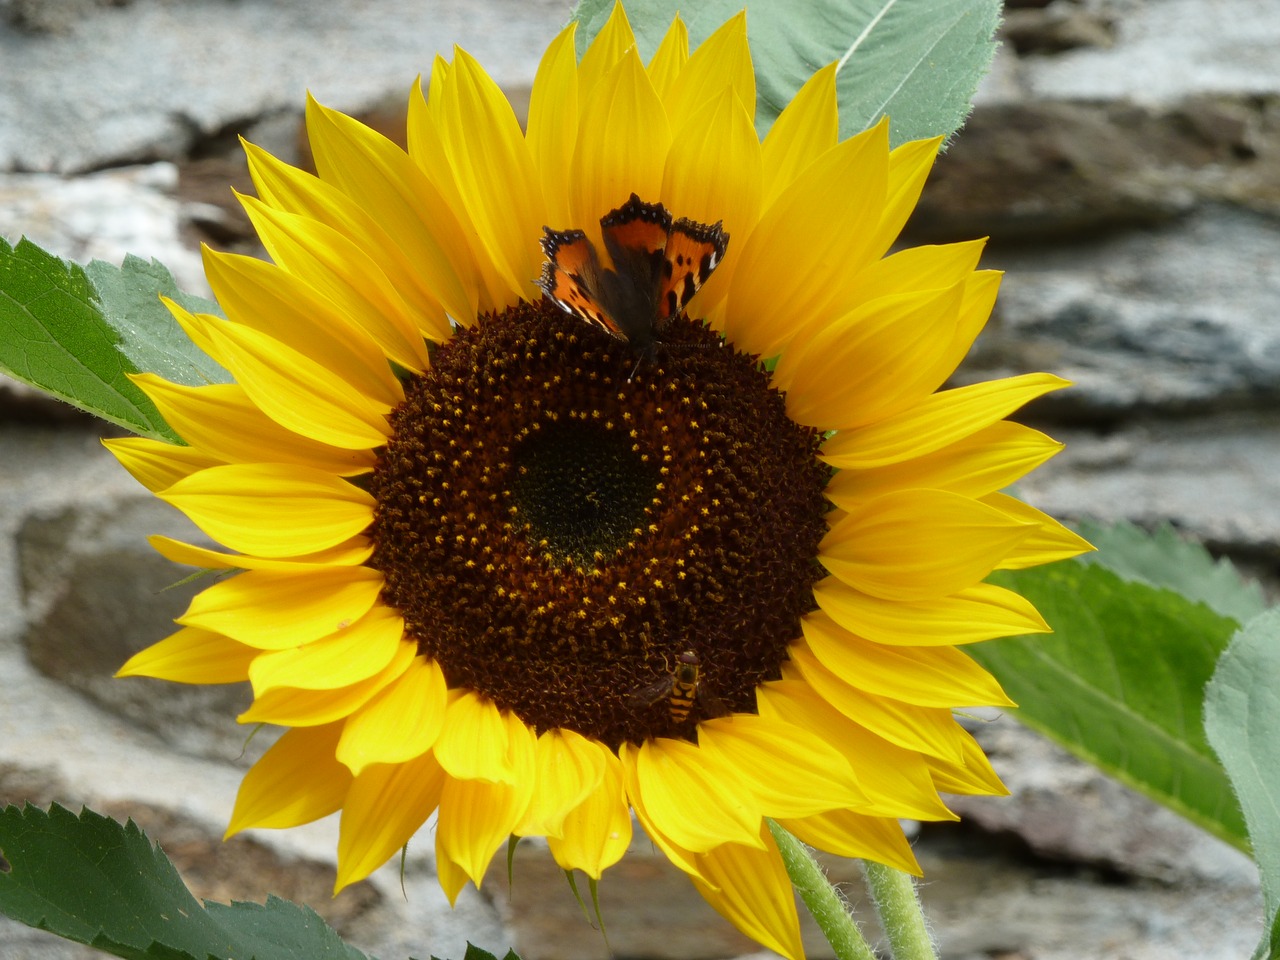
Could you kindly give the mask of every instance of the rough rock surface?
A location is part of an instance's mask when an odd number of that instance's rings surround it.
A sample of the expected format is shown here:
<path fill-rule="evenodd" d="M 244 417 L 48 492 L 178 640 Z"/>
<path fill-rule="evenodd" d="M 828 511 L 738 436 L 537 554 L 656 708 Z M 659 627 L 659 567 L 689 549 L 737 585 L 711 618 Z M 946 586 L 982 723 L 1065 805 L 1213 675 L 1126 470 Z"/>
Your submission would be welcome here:
<path fill-rule="evenodd" d="M 1172 523 L 1258 574 L 1275 599 L 1280 578 L 1280 352 L 1280 57 L 1280 8 L 1253 0 L 1018 0 L 1011 2 L 1003 47 L 969 125 L 939 163 L 908 233 L 914 243 L 990 234 L 986 263 L 1007 271 L 996 314 L 956 382 L 1048 368 L 1079 384 L 1032 407 L 1026 416 L 1069 444 L 1063 454 L 1019 485 L 1023 497 L 1058 516 Z M 266 732 L 248 744 L 234 718 L 247 692 L 109 678 L 126 656 L 170 631 L 186 572 L 155 559 L 143 536 L 187 528 L 121 471 L 97 442 L 101 426 L 13 385 L 0 387 L 0 801 L 59 802 L 137 818 L 167 848 L 198 895 L 223 899 L 279 893 L 309 902 L 360 948 L 383 957 L 460 956 L 466 939 L 499 953 L 514 945 L 529 960 L 608 956 L 543 848 L 522 842 L 509 894 L 503 865 L 450 911 L 435 881 L 429 834 L 410 846 L 402 892 L 396 863 L 336 899 L 329 898 L 336 822 L 219 842 L 245 766 L 271 742 Z M 516 101 L 526 97 L 540 51 L 569 11 L 567 2 L 291 0 L 0 0 L 0 188 L 0 236 L 27 235 L 65 257 L 119 261 L 126 252 L 159 258 L 194 292 L 203 292 L 197 242 L 249 251 L 255 246 L 226 186 L 247 187 L 234 136 L 243 132 L 289 161 L 307 162 L 300 113 L 305 89 L 395 135 L 409 82 L 458 41 L 490 68 Z M 1147 960 L 1246 957 L 1256 940 L 1260 913 L 1256 873 L 1244 857 L 1005 720 L 978 729 L 1013 797 L 956 800 L 964 822 L 920 827 L 915 846 L 930 881 L 923 891 L 947 960 Z M 684 958 L 750 955 L 756 949 L 710 911 L 677 873 L 641 839 L 600 888 L 611 944 L 619 956 Z M 94 954 L 0 919 L 0 958 L 82 960 Z M 855 865 L 833 860 L 829 866 L 876 935 Z M 828 956 L 807 927 L 810 957 Z"/>

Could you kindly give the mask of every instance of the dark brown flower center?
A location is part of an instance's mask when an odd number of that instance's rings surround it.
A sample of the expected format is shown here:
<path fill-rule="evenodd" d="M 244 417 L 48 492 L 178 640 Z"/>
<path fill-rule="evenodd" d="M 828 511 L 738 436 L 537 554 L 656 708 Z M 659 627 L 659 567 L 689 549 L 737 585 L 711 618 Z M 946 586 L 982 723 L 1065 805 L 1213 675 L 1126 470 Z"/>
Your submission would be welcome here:
<path fill-rule="evenodd" d="M 421 651 L 439 661 L 451 686 L 477 690 L 539 730 L 564 726 L 612 745 L 659 735 L 691 737 L 697 720 L 729 711 L 755 712 L 755 686 L 778 675 L 820 572 L 815 558 L 824 527 L 826 469 L 815 459 L 820 435 L 787 419 L 783 401 L 753 358 L 738 353 L 702 326 L 681 318 L 666 325 L 655 357 L 637 364 L 632 348 L 545 303 L 524 304 L 462 330 L 436 351 L 430 371 L 406 384 L 406 400 L 392 415 L 393 433 L 370 482 L 376 500 L 373 564 L 387 576 L 383 600 L 401 612 Z"/>

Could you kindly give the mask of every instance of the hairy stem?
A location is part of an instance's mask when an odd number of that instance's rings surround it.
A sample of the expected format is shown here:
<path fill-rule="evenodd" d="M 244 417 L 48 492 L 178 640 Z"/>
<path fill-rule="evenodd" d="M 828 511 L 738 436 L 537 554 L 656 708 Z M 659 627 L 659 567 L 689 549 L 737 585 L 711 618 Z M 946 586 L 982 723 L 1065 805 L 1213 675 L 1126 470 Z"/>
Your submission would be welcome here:
<path fill-rule="evenodd" d="M 780 851 L 791 882 L 832 947 L 837 960 L 877 960 L 858 929 L 843 898 L 827 879 L 822 869 L 804 844 L 772 820 L 766 820 L 768 826 Z"/>

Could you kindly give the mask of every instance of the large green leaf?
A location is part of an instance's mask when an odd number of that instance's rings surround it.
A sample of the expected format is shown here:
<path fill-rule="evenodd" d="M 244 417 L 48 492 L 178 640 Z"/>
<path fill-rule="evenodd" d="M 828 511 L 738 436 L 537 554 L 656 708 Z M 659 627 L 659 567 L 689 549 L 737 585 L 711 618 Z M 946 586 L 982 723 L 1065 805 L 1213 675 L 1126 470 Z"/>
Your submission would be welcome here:
<path fill-rule="evenodd" d="M 92 261 L 85 269 L 97 292 L 107 323 L 121 335 L 118 348 L 138 369 L 158 374 L 172 382 L 194 386 L 230 382 L 230 374 L 193 343 L 160 300 L 160 294 L 169 297 L 191 312 L 222 315 L 216 302 L 181 292 L 168 269 L 156 260 L 148 261 L 128 254 L 119 268 L 102 261 Z"/>
<path fill-rule="evenodd" d="M 993 34 L 999 20 L 1000 0 L 759 0 L 704 0 L 698 4 L 669 0 L 624 4 L 643 57 L 650 58 L 677 11 L 689 27 L 691 46 L 701 42 L 722 23 L 745 7 L 758 87 L 757 126 L 762 136 L 801 86 L 820 66 L 839 61 L 838 86 L 841 137 L 864 130 L 884 115 L 891 117 L 891 140 L 895 145 L 906 140 L 954 133 L 968 116 L 973 95 L 994 54 Z M 580 54 L 609 18 L 614 0 L 581 0 L 573 16 L 580 24 L 577 40 Z"/>
<path fill-rule="evenodd" d="M 1261 877 L 1268 932 L 1254 957 L 1269 958 L 1277 955 L 1280 944 L 1280 608 L 1257 617 L 1235 636 L 1206 689 L 1204 719 L 1208 739 L 1224 764 L 1240 802 Z"/>
<path fill-rule="evenodd" d="M 202 904 L 189 893 L 171 862 L 132 822 L 123 825 L 86 809 L 78 816 L 55 804 L 47 813 L 29 805 L 22 809 L 11 805 L 0 812 L 0 853 L 6 863 L 0 873 L 0 911 L 12 919 L 129 960 L 296 960 L 363 960 L 364 954 L 345 944 L 312 910 L 273 897 L 265 903 Z"/>
<path fill-rule="evenodd" d="M 1032 600 L 1055 631 L 1053 635 L 1007 638 L 965 648 L 997 677 L 1020 707 L 1016 716 L 1109 773 L 1178 812 L 1241 849 L 1249 849 L 1245 824 L 1224 770 L 1207 741 L 1201 721 L 1202 692 L 1238 623 L 1174 592 L 1125 579 L 1099 565 L 1070 561 L 1029 570 L 1004 572 L 991 578 Z"/>
<path fill-rule="evenodd" d="M 1109 525 L 1081 523 L 1078 531 L 1097 548 L 1096 552 L 1081 557 L 1081 562 L 1099 564 L 1126 579 L 1173 590 L 1188 599 L 1202 602 L 1220 614 L 1244 624 L 1264 611 L 1266 606 L 1260 585 L 1256 581 L 1244 580 L 1228 558 L 1214 559 L 1201 545 L 1184 539 L 1167 523 L 1151 534 L 1128 522 Z"/>
<path fill-rule="evenodd" d="M 228 381 L 227 373 L 195 347 L 159 300 L 161 292 L 195 309 L 211 313 L 212 303 L 181 296 L 169 272 L 160 264 L 129 257 L 121 269 L 97 261 L 84 268 L 53 256 L 25 239 L 13 247 L 0 238 L 0 371 L 91 413 L 144 436 L 169 440 L 177 438 L 150 401 L 128 378 L 128 374 L 146 370 L 155 371 L 178 383 L 195 384 Z"/>

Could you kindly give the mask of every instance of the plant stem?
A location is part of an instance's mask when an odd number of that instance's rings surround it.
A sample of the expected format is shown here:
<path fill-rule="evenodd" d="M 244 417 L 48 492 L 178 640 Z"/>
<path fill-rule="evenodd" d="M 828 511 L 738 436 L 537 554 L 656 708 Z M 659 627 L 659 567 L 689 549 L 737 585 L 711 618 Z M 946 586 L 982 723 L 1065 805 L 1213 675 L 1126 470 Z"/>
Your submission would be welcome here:
<path fill-rule="evenodd" d="M 913 878 L 907 874 L 882 864 L 863 860 L 862 867 L 881 923 L 891 947 L 893 960 L 937 960 L 937 955 L 927 928 Z"/>
<path fill-rule="evenodd" d="M 827 879 L 821 868 L 803 843 L 772 820 L 765 819 L 781 853 L 784 864 L 793 885 L 833 949 L 837 960 L 877 960 L 856 926 L 843 898 Z"/>

